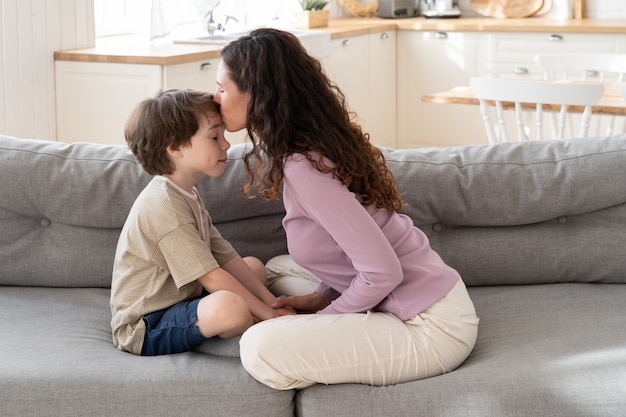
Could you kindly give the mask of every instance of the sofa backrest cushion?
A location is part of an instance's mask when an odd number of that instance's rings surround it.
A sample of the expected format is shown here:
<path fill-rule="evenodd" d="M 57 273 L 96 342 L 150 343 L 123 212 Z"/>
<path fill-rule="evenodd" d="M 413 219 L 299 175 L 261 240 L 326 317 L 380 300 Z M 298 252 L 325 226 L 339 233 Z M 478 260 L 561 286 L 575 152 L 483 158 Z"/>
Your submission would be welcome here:
<path fill-rule="evenodd" d="M 466 146 L 441 149 L 384 149 L 388 164 L 399 180 L 409 214 L 416 225 L 426 232 L 433 246 L 449 264 L 459 270 L 468 285 L 495 285 L 564 282 L 626 282 L 626 135 L 608 138 Z M 126 147 L 19 139 L 0 135 L 0 285 L 84 287 L 109 287 L 113 260 L 118 236 L 132 203 L 150 179 Z M 221 178 L 202 177 L 197 186 L 217 227 L 242 255 L 256 255 L 264 261 L 287 250 L 281 223 L 284 212 L 282 202 L 243 198 L 240 190 L 246 179 L 242 158 L 245 145 L 233 145 L 229 151 L 229 163 Z"/>
<path fill-rule="evenodd" d="M 0 285 L 76 287 L 109 287 L 115 250 L 121 228 L 135 199 L 151 178 L 136 161 L 127 147 L 80 143 L 67 144 L 60 142 L 20 139 L 0 135 Z M 198 187 L 219 230 L 244 255 L 253 253 L 264 259 L 287 252 L 281 222 L 284 210 L 280 201 L 268 202 L 244 199 L 241 192 L 244 179 L 241 157 L 242 147 L 231 151 L 231 161 L 221 179 L 204 178 L 198 183 Z"/>
<path fill-rule="evenodd" d="M 441 149 L 397 150 L 385 149 L 388 164 L 399 179 L 407 206 L 406 210 L 416 225 L 426 232 L 434 249 L 451 265 L 459 270 L 468 285 L 530 284 L 560 282 L 626 282 L 626 143 L 626 135 L 605 138 L 577 139 L 566 141 L 512 142 L 495 145 L 479 145 Z"/>

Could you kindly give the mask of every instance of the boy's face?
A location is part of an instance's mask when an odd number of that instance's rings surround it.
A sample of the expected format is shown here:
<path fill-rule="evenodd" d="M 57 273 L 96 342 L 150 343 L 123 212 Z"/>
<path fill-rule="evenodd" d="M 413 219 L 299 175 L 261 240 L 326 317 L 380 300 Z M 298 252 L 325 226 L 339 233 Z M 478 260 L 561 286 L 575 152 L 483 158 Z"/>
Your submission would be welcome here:
<path fill-rule="evenodd" d="M 230 147 L 230 143 L 225 139 L 224 134 L 225 129 L 220 117 L 216 115 L 211 115 L 208 117 L 201 117 L 199 121 L 199 129 L 192 137 L 188 145 L 180 148 L 180 157 L 176 163 L 176 169 L 179 174 L 186 175 L 188 179 L 195 183 L 200 177 L 203 174 L 213 177 L 218 177 L 222 175 L 227 162 L 227 151 Z"/>

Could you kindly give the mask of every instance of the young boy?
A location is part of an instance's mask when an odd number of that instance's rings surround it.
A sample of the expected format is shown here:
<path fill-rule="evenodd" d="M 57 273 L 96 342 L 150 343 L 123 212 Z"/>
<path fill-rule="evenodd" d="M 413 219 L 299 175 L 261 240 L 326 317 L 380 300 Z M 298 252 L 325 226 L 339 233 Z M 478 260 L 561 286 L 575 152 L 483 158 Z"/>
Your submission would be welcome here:
<path fill-rule="evenodd" d="M 128 120 L 125 130 L 126 141 L 142 167 L 154 177 L 138 197 L 131 209 L 118 241 L 113 270 L 111 300 L 113 342 L 119 349 L 140 355 L 157 355 L 188 351 L 213 336 L 229 338 L 240 334 L 255 322 L 293 312 L 285 309 L 277 310 L 270 307 L 277 299 L 265 288 L 266 274 L 264 266 L 257 258 L 242 258 L 215 228 L 195 185 L 202 175 L 221 177 L 227 162 L 227 151 L 230 146 L 225 137 L 219 109 L 211 94 L 188 90 L 168 90 L 141 102 Z"/>

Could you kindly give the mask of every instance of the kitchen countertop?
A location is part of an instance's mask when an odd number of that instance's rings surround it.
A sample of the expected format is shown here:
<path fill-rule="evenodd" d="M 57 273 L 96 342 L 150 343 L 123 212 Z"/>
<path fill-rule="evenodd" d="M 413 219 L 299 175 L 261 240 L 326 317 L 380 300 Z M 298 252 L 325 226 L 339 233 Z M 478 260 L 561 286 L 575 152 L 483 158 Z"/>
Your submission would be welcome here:
<path fill-rule="evenodd" d="M 582 33 L 626 34 L 626 19 L 613 20 L 597 19 L 576 19 L 558 20 L 539 18 L 509 19 L 477 18 L 429 19 L 419 17 L 404 19 L 356 18 L 331 19 L 328 27 L 319 30 L 329 31 L 332 39 L 338 39 L 389 30 L 435 31 L 535 32 Z M 220 46 L 196 44 L 174 44 L 170 43 L 152 44 L 146 41 L 127 37 L 98 38 L 94 48 L 54 52 L 55 61 L 74 61 L 166 65 L 183 63 L 220 57 Z"/>
<path fill-rule="evenodd" d="M 497 32 L 549 32 L 572 33 L 591 33 L 626 34 L 626 19 L 609 20 L 605 19 L 556 19 L 534 18 L 503 19 L 485 18 L 432 19 L 431 19 L 417 19 L 397 20 L 397 28 L 401 30 L 414 30 L 427 31 L 431 30 L 448 31 L 474 31 Z"/>

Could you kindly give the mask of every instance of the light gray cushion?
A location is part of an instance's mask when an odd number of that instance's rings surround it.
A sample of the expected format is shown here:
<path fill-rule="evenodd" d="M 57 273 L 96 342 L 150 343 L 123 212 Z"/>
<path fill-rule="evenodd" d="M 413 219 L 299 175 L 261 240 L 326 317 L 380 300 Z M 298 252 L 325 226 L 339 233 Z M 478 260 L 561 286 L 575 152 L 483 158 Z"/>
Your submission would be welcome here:
<path fill-rule="evenodd" d="M 126 146 L 107 146 L 88 143 L 67 144 L 59 142 L 22 139 L 0 136 L 0 262 L 3 266 L 0 272 L 0 284 L 5 285 L 76 287 L 109 287 L 116 244 L 122 226 L 135 199 L 151 178 L 135 160 Z M 281 201 L 267 201 L 244 198 L 240 190 L 245 180 L 241 156 L 244 146 L 234 146 L 229 154 L 230 161 L 222 177 L 216 179 L 205 177 L 198 184 L 198 188 L 217 227 L 243 256 L 254 255 L 265 261 L 272 257 L 286 252 L 286 244 L 281 222 L 284 212 Z"/>
<path fill-rule="evenodd" d="M 444 149 L 386 150 L 388 164 L 398 177 L 408 205 L 406 210 L 416 225 L 426 232 L 433 246 L 449 264 L 459 270 L 468 285 L 492 285 L 567 282 L 626 282 L 626 259 L 623 249 L 626 243 L 626 135 L 618 137 L 537 142 L 512 142 L 495 145 L 457 147 Z"/>
<path fill-rule="evenodd" d="M 265 262 L 275 256 L 287 253 L 286 239 L 282 224 L 282 220 L 285 214 L 284 207 L 281 199 L 267 201 L 259 197 L 251 199 L 244 197 L 242 193 L 242 186 L 247 182 L 247 178 L 242 157 L 247 148 L 242 143 L 230 147 L 228 154 L 228 164 L 222 176 L 218 178 L 203 176 L 198 183 L 197 187 L 202 196 L 214 222 L 224 237 L 229 240 L 242 256 L 253 255 L 258 257 Z"/>
<path fill-rule="evenodd" d="M 110 290 L 97 288 L 70 288 L 0 287 L 0 317 L 2 321 L 2 336 L 0 342 L 0 415 L 4 417 L 51 416 L 146 416 L 154 417 L 187 416 L 245 416 L 286 417 L 293 416 L 293 392 L 273 390 L 251 378 L 241 365 L 239 359 L 191 352 L 153 357 L 141 357 L 117 350 L 111 340 L 109 301 Z"/>
<path fill-rule="evenodd" d="M 200 345 L 193 349 L 195 352 L 224 357 L 234 357 L 239 358 L 240 356 L 239 342 L 241 337 L 239 336 L 227 339 L 223 339 L 216 336 L 209 339 Z"/>
<path fill-rule="evenodd" d="M 0 137 L 0 177 L 2 181 L 0 194 L 0 262 L 3 266 L 0 276 L 0 285 L 31 285 L 73 287 L 93 286 L 106 287 L 110 285 L 113 258 L 119 232 L 134 199 L 150 178 L 135 161 L 126 147 L 89 144 L 65 144 L 57 142 Z"/>
<path fill-rule="evenodd" d="M 626 300 L 626 284 L 583 284 L 575 283 L 526 286 L 475 287 L 468 289 L 481 319 L 477 344 L 472 354 L 456 371 L 440 376 L 390 387 L 375 387 L 353 384 L 329 386 L 317 385 L 298 392 L 295 403 L 301 417 L 325 417 L 335 415 L 346 417 L 381 416 L 390 417 L 421 416 L 437 417 L 496 416 L 500 417 L 587 416 L 623 416 L 626 409 L 626 348 L 624 344 Z"/>
<path fill-rule="evenodd" d="M 314 386 L 300 392 L 272 390 L 253 380 L 242 368 L 236 357 L 236 340 L 200 347 L 211 355 L 192 352 L 145 359 L 116 350 L 111 342 L 108 288 L 24 288 L 19 286 L 108 287 L 117 236 L 132 202 L 149 179 L 125 147 L 60 143 L 0 137 L 0 317 L 4 324 L 0 345 L 0 416 L 59 415 L 172 415 L 216 415 L 293 416 L 295 394 L 299 417 L 338 415 L 349 416 L 584 415 L 622 415 L 626 406 L 626 354 L 624 349 L 626 285 L 614 284 L 503 285 L 570 281 L 593 282 L 626 282 L 626 261 L 623 250 L 626 233 L 626 140 L 625 136 L 558 142 L 517 143 L 444 149 L 385 150 L 390 168 L 398 175 L 414 223 L 427 232 L 434 248 L 473 285 L 495 285 L 469 288 L 481 320 L 477 347 L 460 369 L 439 377 L 383 388 L 358 385 Z M 197 185 L 220 231 L 242 253 L 266 258 L 287 251 L 280 222 L 284 213 L 281 201 L 245 200 L 240 191 L 245 178 L 241 157 L 243 144 L 229 150 L 230 163 L 221 179 L 203 178 Z"/>
<path fill-rule="evenodd" d="M 389 165 L 400 181 L 413 222 L 428 234 L 432 245 L 448 263 L 460 271 L 468 285 L 489 285 L 564 282 L 624 282 L 626 259 L 623 255 L 626 218 L 626 136 L 578 140 L 514 143 L 441 149 L 385 150 Z M 117 237 L 127 213 L 135 198 L 149 179 L 126 148 L 87 144 L 71 144 L 0 137 L 0 173 L 4 182 L 0 191 L 0 260 L 6 266 L 0 274 L 0 285 L 83 286 L 108 287 Z M 218 228 L 242 255 L 255 255 L 264 260 L 287 251 L 281 220 L 284 214 L 282 202 L 243 198 L 240 190 L 246 179 L 241 158 L 245 145 L 234 145 L 229 152 L 229 164 L 222 178 L 201 178 L 198 187 Z"/>

